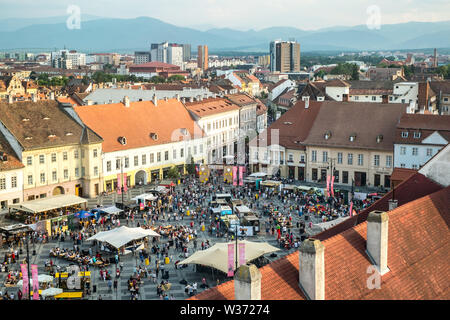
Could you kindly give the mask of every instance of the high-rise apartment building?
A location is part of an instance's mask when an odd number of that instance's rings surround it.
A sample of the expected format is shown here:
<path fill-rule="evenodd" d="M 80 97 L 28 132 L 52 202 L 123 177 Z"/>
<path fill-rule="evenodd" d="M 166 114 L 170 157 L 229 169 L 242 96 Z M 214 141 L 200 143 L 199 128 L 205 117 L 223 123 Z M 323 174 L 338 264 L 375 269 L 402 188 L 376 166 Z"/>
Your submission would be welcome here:
<path fill-rule="evenodd" d="M 270 70 L 273 72 L 277 71 L 283 73 L 296 72 L 300 72 L 300 44 L 294 41 L 285 41 L 278 40 L 270 42 Z"/>
<path fill-rule="evenodd" d="M 181 67 L 183 64 L 183 47 L 182 45 L 174 44 L 170 44 L 168 48 L 167 49 L 167 63 L 179 66 Z"/>
<path fill-rule="evenodd" d="M 203 69 L 201 70 L 206 71 L 208 68 L 208 46 L 204 45 L 199 45 L 198 48 L 198 59 L 197 57 L 198 68 Z"/>
<path fill-rule="evenodd" d="M 184 44 L 182 45 L 183 49 L 183 61 L 185 62 L 189 62 L 191 59 L 191 45 L 189 44 Z"/>
<path fill-rule="evenodd" d="M 143 64 L 151 61 L 150 56 L 150 52 L 146 51 L 136 51 L 135 53 L 135 57 L 134 64 Z"/>

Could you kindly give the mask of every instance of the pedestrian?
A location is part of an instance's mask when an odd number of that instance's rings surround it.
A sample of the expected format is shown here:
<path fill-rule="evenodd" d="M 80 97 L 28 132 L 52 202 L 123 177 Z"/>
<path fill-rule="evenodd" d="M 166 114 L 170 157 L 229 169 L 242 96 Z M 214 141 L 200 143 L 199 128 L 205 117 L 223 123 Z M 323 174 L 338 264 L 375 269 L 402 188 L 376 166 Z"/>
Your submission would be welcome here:
<path fill-rule="evenodd" d="M 110 293 L 112 290 L 112 282 L 110 278 L 108 281 L 108 286 Z M 116 279 L 115 281 L 117 281 Z"/>

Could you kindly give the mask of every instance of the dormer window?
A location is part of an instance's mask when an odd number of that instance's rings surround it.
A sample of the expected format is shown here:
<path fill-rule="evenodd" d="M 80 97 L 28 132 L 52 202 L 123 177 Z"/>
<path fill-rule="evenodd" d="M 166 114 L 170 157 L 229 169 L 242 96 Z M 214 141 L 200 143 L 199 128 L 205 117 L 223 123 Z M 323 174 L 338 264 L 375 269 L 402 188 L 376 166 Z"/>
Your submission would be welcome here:
<path fill-rule="evenodd" d="M 154 141 L 158 140 L 158 137 L 157 133 L 150 133 L 150 137 L 154 140 L 156 140 Z"/>
<path fill-rule="evenodd" d="M 353 142 L 356 138 L 356 133 L 354 133 L 350 135 L 349 140 L 351 142 Z"/>
<path fill-rule="evenodd" d="M 286 125 L 292 125 L 292 122 L 287 121 L 283 123 Z"/>
<path fill-rule="evenodd" d="M 126 145 L 127 143 L 126 137 L 120 137 L 119 136 L 118 141 L 121 145 Z"/>
<path fill-rule="evenodd" d="M 414 132 L 414 137 L 415 139 L 419 139 L 421 136 L 421 132 Z"/>
<path fill-rule="evenodd" d="M 24 122 L 28 122 L 31 120 L 28 118 L 23 118 L 22 121 Z"/>
<path fill-rule="evenodd" d="M 403 131 L 401 135 L 403 139 L 404 138 L 407 138 L 408 136 L 408 132 L 407 131 Z"/>
<path fill-rule="evenodd" d="M 32 137 L 28 136 L 24 138 L 26 139 L 24 140 L 29 140 L 34 139 Z"/>
<path fill-rule="evenodd" d="M 329 130 L 325 132 L 324 136 L 325 140 L 328 140 L 331 136 L 331 130 L 330 132 Z"/>
<path fill-rule="evenodd" d="M 50 138 L 55 138 L 56 136 L 57 135 L 51 134 L 47 137 Z"/>
<path fill-rule="evenodd" d="M 68 132 L 64 135 L 68 136 L 72 136 L 74 134 L 72 132 Z"/>
<path fill-rule="evenodd" d="M 383 140 L 383 135 L 378 135 L 376 139 L 377 143 L 381 143 Z"/>
<path fill-rule="evenodd" d="M 44 117 L 43 120 L 50 120 L 50 118 L 48 117 Z"/>

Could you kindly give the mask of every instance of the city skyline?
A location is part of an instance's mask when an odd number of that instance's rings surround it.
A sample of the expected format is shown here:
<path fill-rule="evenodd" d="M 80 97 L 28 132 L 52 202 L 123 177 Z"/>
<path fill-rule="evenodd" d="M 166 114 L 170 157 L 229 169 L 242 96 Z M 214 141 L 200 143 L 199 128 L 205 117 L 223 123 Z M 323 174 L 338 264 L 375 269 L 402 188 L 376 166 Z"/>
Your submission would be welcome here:
<path fill-rule="evenodd" d="M 363 1 L 349 0 L 339 3 L 327 0 L 294 2 L 285 0 L 279 0 L 275 2 L 250 0 L 244 3 L 238 3 L 234 0 L 225 2 L 213 0 L 182 1 L 178 0 L 167 2 L 157 0 L 147 1 L 138 0 L 119 8 L 121 2 L 99 0 L 94 3 L 83 0 L 75 2 L 65 0 L 56 2 L 49 0 L 43 0 L 38 3 L 26 0 L 15 3 L 8 3 L 4 0 L 0 0 L 2 11 L 0 19 L 21 18 L 44 18 L 68 15 L 67 10 L 69 6 L 74 5 L 79 7 L 82 15 L 92 15 L 104 18 L 122 18 L 127 19 L 145 16 L 155 18 L 175 25 L 202 30 L 213 28 L 229 28 L 239 30 L 259 30 L 270 27 L 283 26 L 289 26 L 304 30 L 313 30 L 338 26 L 355 26 L 370 23 L 374 15 L 378 15 L 380 24 L 393 24 L 411 22 L 436 22 L 450 20 L 450 3 L 442 0 L 432 0 L 425 3 L 415 0 L 401 0 L 394 3 L 386 0 L 376 1 Z M 229 10 L 237 5 L 241 6 L 239 11 Z M 435 11 L 433 4 L 441 8 Z"/>

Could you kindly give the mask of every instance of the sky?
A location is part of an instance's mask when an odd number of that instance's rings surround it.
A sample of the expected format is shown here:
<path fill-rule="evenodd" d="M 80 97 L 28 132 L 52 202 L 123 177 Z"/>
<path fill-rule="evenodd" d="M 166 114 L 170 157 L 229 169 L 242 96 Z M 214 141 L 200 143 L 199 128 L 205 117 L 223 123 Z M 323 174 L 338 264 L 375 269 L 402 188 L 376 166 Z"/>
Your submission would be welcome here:
<path fill-rule="evenodd" d="M 287 26 L 307 30 L 312 30 L 335 26 L 349 26 L 365 24 L 376 15 L 381 24 L 390 24 L 414 21 L 432 22 L 450 20 L 450 1 L 446 0 L 315 0 L 140 0 L 0 0 L 0 19 L 9 18 L 36 18 L 68 15 L 67 10 L 69 6 L 74 5 L 79 7 L 82 15 L 86 14 L 104 17 L 125 18 L 133 18 L 141 16 L 149 16 L 179 26 L 206 29 L 214 27 L 247 30 L 251 29 L 258 30 L 269 27 L 278 26 Z"/>

